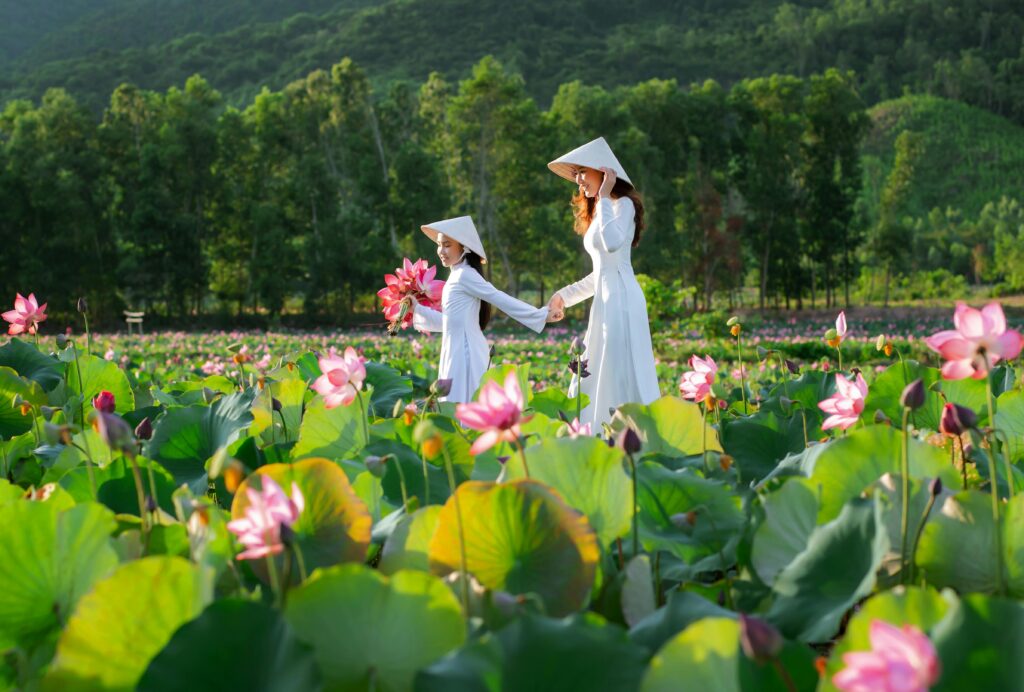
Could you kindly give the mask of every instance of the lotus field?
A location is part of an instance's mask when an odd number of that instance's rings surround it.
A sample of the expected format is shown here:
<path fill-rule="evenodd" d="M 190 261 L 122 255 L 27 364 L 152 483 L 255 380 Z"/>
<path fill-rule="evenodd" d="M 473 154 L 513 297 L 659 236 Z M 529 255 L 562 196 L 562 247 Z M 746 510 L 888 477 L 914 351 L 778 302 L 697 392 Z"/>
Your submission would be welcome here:
<path fill-rule="evenodd" d="M 436 380 L 437 339 L 412 332 L 155 334 L 143 336 L 89 334 L 84 318 L 69 334 L 47 320 L 45 303 L 21 295 L 5 318 L 11 337 L 0 349 L 0 677 L 3 688 L 55 690 L 589 690 L 1024 690 L 1024 393 L 1016 365 L 1023 339 L 996 303 L 977 309 L 957 303 L 940 320 L 891 322 L 834 314 L 825 322 L 723 320 L 703 335 L 672 324 L 654 333 L 663 397 L 649 405 L 625 404 L 604 429 L 592 430 L 576 420 L 586 401 L 565 395 L 571 370 L 585 373 L 570 328 L 548 329 L 541 337 L 494 332 L 492 364 L 472 404 L 442 403 L 447 383 Z"/>

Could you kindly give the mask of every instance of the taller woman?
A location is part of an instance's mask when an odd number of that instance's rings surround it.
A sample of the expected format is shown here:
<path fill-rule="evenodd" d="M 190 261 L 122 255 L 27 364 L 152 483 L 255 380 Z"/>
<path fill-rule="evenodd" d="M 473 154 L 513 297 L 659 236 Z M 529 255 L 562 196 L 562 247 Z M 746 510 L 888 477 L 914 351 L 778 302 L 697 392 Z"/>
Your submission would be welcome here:
<path fill-rule="evenodd" d="M 644 295 L 631 267 L 631 248 L 638 246 L 644 225 L 642 200 L 607 143 L 602 136 L 547 164 L 554 173 L 577 184 L 578 189 L 572 200 L 576 233 L 583 236 L 583 244 L 593 263 L 593 271 L 586 278 L 556 291 L 548 305 L 552 318 L 559 319 L 564 313 L 564 308 L 593 297 L 588 327 L 584 342 L 590 376 L 582 379 L 574 375 L 569 394 L 574 397 L 578 386 L 589 397 L 590 405 L 582 412 L 581 423 L 591 423 L 595 428 L 611 418 L 609 410 L 629 402 L 651 403 L 660 396 Z"/>

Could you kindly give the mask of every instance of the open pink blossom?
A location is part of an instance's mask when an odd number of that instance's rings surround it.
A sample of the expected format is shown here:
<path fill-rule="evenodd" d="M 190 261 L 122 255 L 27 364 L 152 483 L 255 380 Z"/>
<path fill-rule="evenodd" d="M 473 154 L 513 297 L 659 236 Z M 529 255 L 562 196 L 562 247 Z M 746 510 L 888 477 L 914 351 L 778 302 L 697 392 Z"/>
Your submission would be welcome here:
<path fill-rule="evenodd" d="M 290 499 L 281 487 L 267 475 L 260 474 L 261 490 L 256 490 L 250 486 L 245 489 L 249 503 L 245 510 L 245 517 L 228 522 L 227 528 L 236 535 L 246 549 L 236 557 L 240 560 L 257 559 L 282 552 L 283 548 L 281 533 L 282 526 L 291 528 L 304 509 L 304 497 L 297 484 L 292 482 Z"/>
<path fill-rule="evenodd" d="M 719 367 L 711 357 L 707 356 L 703 359 L 693 354 L 688 362 L 692 370 L 684 373 L 679 384 L 680 393 L 683 398 L 695 401 L 702 401 L 710 393 Z"/>
<path fill-rule="evenodd" d="M 384 278 L 386 286 L 377 293 L 383 304 L 384 317 L 392 323 L 398 320 L 401 314 L 402 302 L 407 296 L 413 296 L 421 305 L 439 310 L 441 303 L 444 281 L 435 279 L 436 267 L 430 266 L 423 258 L 412 263 L 408 258 L 404 258 L 402 267 L 396 269 L 394 274 L 386 274 Z M 412 324 L 413 316 L 411 309 L 401 320 L 401 327 L 406 328 Z"/>
<path fill-rule="evenodd" d="M 355 400 L 358 391 L 362 388 L 366 373 L 364 364 L 366 359 L 362 357 L 351 347 L 347 347 L 342 357 L 332 356 L 320 356 L 319 363 L 322 375 L 315 380 L 312 386 L 314 390 L 323 396 L 328 409 L 343 405 L 349 405 Z"/>
<path fill-rule="evenodd" d="M 32 335 L 36 334 L 40 323 L 47 319 L 45 312 L 47 304 L 39 305 L 33 292 L 26 299 L 18 292 L 14 304 L 14 310 L 7 311 L 2 313 L 2 318 L 10 324 L 8 334 L 13 335 L 24 333 Z"/>
<path fill-rule="evenodd" d="M 1000 304 L 993 301 L 979 311 L 958 300 L 954 315 L 955 330 L 945 330 L 925 338 L 927 345 L 942 356 L 945 361 L 941 369 L 944 379 L 962 379 L 968 377 L 980 379 L 986 376 L 990 368 L 1003 359 L 1010 360 L 1018 356 L 1024 343 L 1018 331 L 1007 328 L 1005 316 Z"/>
<path fill-rule="evenodd" d="M 871 623 L 869 629 L 870 652 L 850 652 L 843 655 L 844 669 L 833 675 L 832 682 L 841 692 L 926 692 L 938 681 L 941 674 L 941 665 L 933 644 L 917 627 L 908 624 L 900 628 L 876 618 Z"/>
<path fill-rule="evenodd" d="M 528 421 L 530 417 L 522 418 L 525 403 L 516 372 L 509 372 L 504 382 L 504 386 L 500 386 L 494 381 L 487 382 L 481 390 L 477 402 L 456 405 L 456 418 L 466 427 L 483 432 L 470 448 L 470 453 L 474 455 L 480 454 L 501 441 L 513 442 L 520 436 L 520 424 Z"/>
<path fill-rule="evenodd" d="M 571 438 L 575 438 L 583 436 L 592 436 L 592 430 L 590 422 L 581 425 L 579 418 L 574 418 L 572 421 L 567 423 L 568 435 Z"/>
<path fill-rule="evenodd" d="M 856 379 L 852 382 L 840 373 L 836 373 L 836 380 L 837 392 L 830 397 L 817 404 L 822 411 L 831 414 L 822 424 L 822 430 L 826 430 L 836 427 L 846 430 L 857 422 L 864 407 L 864 401 L 868 391 L 868 386 L 860 373 L 856 374 Z"/>

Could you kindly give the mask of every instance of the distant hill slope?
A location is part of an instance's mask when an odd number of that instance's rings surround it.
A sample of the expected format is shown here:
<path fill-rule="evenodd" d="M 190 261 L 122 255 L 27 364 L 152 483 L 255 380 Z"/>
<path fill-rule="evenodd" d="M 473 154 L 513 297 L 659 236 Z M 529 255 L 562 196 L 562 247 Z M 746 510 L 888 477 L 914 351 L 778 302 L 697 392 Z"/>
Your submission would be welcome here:
<path fill-rule="evenodd" d="M 894 142 L 901 132 L 910 130 L 924 134 L 925 149 L 915 169 L 912 191 L 902 211 L 913 216 L 923 216 L 932 209 L 952 207 L 962 210 L 969 218 L 976 216 L 987 202 L 996 201 L 1003 195 L 1020 198 L 1024 195 L 1024 128 L 990 112 L 955 101 L 929 96 L 908 96 L 876 104 L 869 112 L 874 125 L 862 148 L 869 204 L 876 204 L 873 189 L 880 189 L 893 163 Z"/>

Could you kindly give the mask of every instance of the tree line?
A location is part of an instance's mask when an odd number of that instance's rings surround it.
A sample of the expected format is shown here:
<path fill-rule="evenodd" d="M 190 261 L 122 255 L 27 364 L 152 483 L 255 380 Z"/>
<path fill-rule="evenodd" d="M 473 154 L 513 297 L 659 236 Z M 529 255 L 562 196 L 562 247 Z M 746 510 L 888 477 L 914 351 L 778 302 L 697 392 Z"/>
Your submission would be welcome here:
<path fill-rule="evenodd" d="M 598 135 L 606 136 L 645 198 L 648 230 L 633 258 L 636 269 L 662 281 L 692 287 L 693 307 L 707 309 L 715 295 L 732 296 L 747 282 L 757 288 L 759 306 L 845 303 L 863 260 L 887 256 L 905 224 L 894 215 L 914 166 L 911 142 L 884 184 L 881 219 L 877 224 L 856 211 L 862 181 L 859 148 L 870 122 L 852 76 L 833 69 L 804 78 L 782 75 L 740 81 L 727 90 L 714 81 L 683 88 L 672 80 L 653 80 L 611 89 L 574 82 L 561 85 L 547 110 L 537 105 L 520 75 L 489 56 L 475 65 L 469 78 L 453 84 L 436 73 L 420 84 L 397 80 L 376 91 L 365 73 L 348 58 L 275 91 L 265 89 L 244 110 L 224 105 L 222 96 L 199 75 L 163 93 L 118 86 L 99 121 L 63 89 L 49 90 L 38 104 L 25 100 L 9 101 L 0 117 L 1 296 L 30 291 L 49 297 L 86 295 L 99 313 L 114 316 L 123 308 L 141 309 L 182 322 L 212 314 L 279 316 L 300 313 L 307 319 L 333 321 L 373 309 L 373 293 L 402 256 L 435 258 L 419 224 L 457 214 L 472 213 L 489 250 L 491 279 L 511 292 L 536 291 L 541 298 L 590 269 L 573 232 L 569 202 L 574 187 L 547 171 L 546 161 Z"/>

